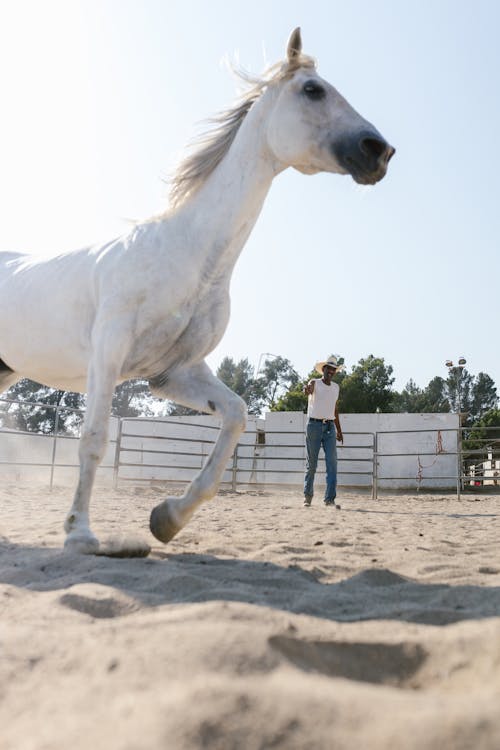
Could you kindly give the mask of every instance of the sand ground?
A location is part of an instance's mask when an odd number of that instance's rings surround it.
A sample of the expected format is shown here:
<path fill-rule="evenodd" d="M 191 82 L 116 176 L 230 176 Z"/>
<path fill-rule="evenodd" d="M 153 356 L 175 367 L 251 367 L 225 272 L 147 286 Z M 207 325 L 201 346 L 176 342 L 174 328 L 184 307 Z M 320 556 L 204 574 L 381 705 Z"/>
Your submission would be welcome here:
<path fill-rule="evenodd" d="M 155 542 L 148 530 L 149 511 L 163 496 L 158 487 L 126 485 L 117 489 L 97 488 L 93 502 L 93 529 L 102 540 L 122 534 L 147 541 L 153 546 L 148 558 L 122 559 L 64 553 L 62 523 L 72 497 L 69 489 L 11 484 L 0 488 L 0 747 L 4 750 L 189 750 L 326 749 L 415 750 L 498 750 L 500 743 L 500 497 L 394 496 L 374 501 L 366 495 L 343 493 L 340 512 L 316 502 L 303 509 L 299 492 L 219 493 L 167 547 Z"/>

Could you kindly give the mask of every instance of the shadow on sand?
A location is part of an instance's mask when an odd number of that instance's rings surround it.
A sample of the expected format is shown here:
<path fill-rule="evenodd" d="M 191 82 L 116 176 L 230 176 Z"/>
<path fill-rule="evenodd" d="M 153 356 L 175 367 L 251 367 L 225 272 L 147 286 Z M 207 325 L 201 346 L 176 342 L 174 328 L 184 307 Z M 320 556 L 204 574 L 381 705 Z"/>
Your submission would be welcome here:
<path fill-rule="evenodd" d="M 96 617 L 118 617 L 136 609 L 171 604 L 217 601 L 243 602 L 343 622 L 386 619 L 434 625 L 445 625 L 464 620 L 500 616 L 500 587 L 420 583 L 383 568 L 372 567 L 335 583 L 322 583 L 312 573 L 297 566 L 283 567 L 273 563 L 221 558 L 206 554 L 169 554 L 155 548 L 150 558 L 122 559 L 77 555 L 51 548 L 17 545 L 2 541 L 0 545 L 0 583 L 39 592 L 61 590 L 60 604 Z M 79 594 L 76 584 L 99 584 L 110 588 L 103 597 L 95 598 Z M 112 589 L 117 589 L 118 598 L 114 599 Z M 124 593 L 129 604 L 122 603 Z"/>

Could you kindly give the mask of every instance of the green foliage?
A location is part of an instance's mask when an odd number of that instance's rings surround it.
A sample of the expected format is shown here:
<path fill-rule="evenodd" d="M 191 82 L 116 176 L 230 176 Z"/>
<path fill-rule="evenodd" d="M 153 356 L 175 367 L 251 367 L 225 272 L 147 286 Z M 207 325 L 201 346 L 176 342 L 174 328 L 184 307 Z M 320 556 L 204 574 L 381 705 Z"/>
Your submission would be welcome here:
<path fill-rule="evenodd" d="M 169 402 L 166 408 L 166 416 L 195 416 L 205 413 L 203 412 L 197 411 L 187 407 L 177 404 L 173 402 Z"/>
<path fill-rule="evenodd" d="M 242 397 L 246 403 L 249 414 L 259 415 L 265 407 L 276 411 L 278 402 L 285 395 L 301 386 L 299 376 L 288 359 L 281 357 L 266 359 L 262 368 L 256 378 L 252 367 L 246 358 L 236 363 L 231 357 L 224 357 L 216 373 L 218 378 L 236 393 Z"/>
<path fill-rule="evenodd" d="M 263 401 L 263 384 L 259 383 L 254 377 L 254 370 L 247 358 L 242 359 L 237 363 L 232 357 L 225 357 L 220 364 L 216 372 L 216 376 L 227 386 L 234 392 L 240 396 L 247 404 L 248 413 L 257 415 L 261 412 Z M 171 403 L 168 409 L 169 416 L 192 416 L 204 413 L 189 408 Z"/>
<path fill-rule="evenodd" d="M 498 403 L 498 396 L 494 382 L 490 376 L 485 373 L 481 372 L 475 377 L 464 368 L 455 367 L 450 369 L 448 377 L 444 383 L 443 394 L 449 405 L 451 411 L 462 414 L 465 425 L 472 425 L 485 414 L 496 407 Z"/>
<path fill-rule="evenodd" d="M 463 441 L 463 455 L 466 465 L 477 464 L 487 459 L 488 452 L 491 452 L 494 459 L 500 458 L 500 410 L 496 408 L 488 411 L 473 425 Z"/>
<path fill-rule="evenodd" d="M 10 404 L 0 401 L 0 426 L 24 431 L 50 434 L 54 432 L 57 414 L 58 432 L 70 434 L 78 434 L 82 419 L 82 415 L 72 410 L 81 410 L 85 408 L 85 395 L 50 388 L 27 379 L 23 379 L 10 388 L 5 395 L 6 399 L 23 402 L 27 404 Z"/>
<path fill-rule="evenodd" d="M 82 394 L 53 389 L 24 378 L 9 389 L 5 396 L 9 400 L 26 402 L 26 404 L 9 404 L 0 402 L 0 425 L 11 429 L 48 434 L 54 433 L 56 418 L 56 408 L 46 408 L 59 406 L 57 415 L 58 433 L 75 435 L 79 433 L 86 404 L 86 396 Z M 119 417 L 151 416 L 158 411 L 152 407 L 159 401 L 151 395 L 147 381 L 141 380 L 130 380 L 117 386 L 112 403 L 112 413 Z"/>
<path fill-rule="evenodd" d="M 151 416 L 159 411 L 152 407 L 160 402 L 151 394 L 148 381 L 138 379 L 125 381 L 116 387 L 113 398 L 112 405 L 112 413 L 116 416 L 125 418 L 126 417 Z"/>
<path fill-rule="evenodd" d="M 349 374 L 344 371 L 338 371 L 332 380 L 340 385 L 339 408 L 340 413 L 363 413 L 379 411 L 391 411 L 394 395 L 391 387 L 394 380 L 392 376 L 392 367 L 385 365 L 383 358 L 378 358 L 371 355 L 365 359 L 361 359 Z M 303 392 L 303 387 L 311 379 L 320 378 L 319 374 L 314 369 L 305 380 L 300 380 L 280 397 L 272 410 L 281 411 L 307 411 L 307 397 Z"/>
<path fill-rule="evenodd" d="M 500 409 L 496 408 L 490 410 L 484 414 L 474 427 L 476 429 L 488 428 L 488 430 L 485 429 L 485 433 L 492 435 L 494 439 L 500 439 Z"/>
<path fill-rule="evenodd" d="M 271 411 L 276 410 L 276 406 L 279 399 L 287 392 L 298 387 L 300 380 L 299 375 L 288 359 L 279 356 L 272 359 L 267 359 L 257 381 L 261 395 L 263 405 L 268 407 Z"/>
<path fill-rule="evenodd" d="M 304 387 L 310 380 L 320 378 L 319 374 L 314 368 L 305 379 L 296 381 L 297 383 L 281 395 L 274 406 L 270 411 L 298 411 L 307 412 L 308 402 L 308 398 L 304 392 Z M 333 376 L 333 381 L 341 385 L 346 376 L 346 372 L 342 371 Z"/>
<path fill-rule="evenodd" d="M 395 393 L 392 402 L 392 407 L 394 411 L 401 412 L 420 412 L 424 411 L 424 393 L 422 389 L 418 387 L 411 378 L 401 393 Z"/>
<path fill-rule="evenodd" d="M 441 376 L 435 376 L 428 384 L 425 390 L 425 395 L 426 397 L 423 411 L 428 412 L 445 413 L 450 411 L 450 404 L 446 387 L 446 382 Z"/>
<path fill-rule="evenodd" d="M 416 385 L 411 379 L 401 393 L 394 393 L 392 405 L 392 411 L 410 413 L 423 413 L 436 412 L 441 413 L 450 411 L 450 405 L 447 398 L 446 381 L 442 378 L 438 376 L 430 381 L 426 388 L 422 389 Z"/>
<path fill-rule="evenodd" d="M 473 378 L 465 368 L 454 367 L 450 369 L 448 377 L 445 382 L 447 398 L 450 405 L 450 410 L 457 413 L 470 412 L 472 402 Z"/>
<path fill-rule="evenodd" d="M 288 411 L 305 412 L 307 411 L 308 399 L 304 392 L 304 387 L 308 381 L 308 379 L 299 381 L 296 385 L 292 387 L 282 395 L 278 399 L 270 411 Z"/>
<path fill-rule="evenodd" d="M 260 414 L 263 395 L 261 385 L 254 379 L 254 370 L 247 358 L 245 358 L 236 363 L 231 357 L 225 357 L 217 369 L 216 374 L 219 379 L 246 402 L 249 414 L 253 414 L 257 415 Z"/>
<path fill-rule="evenodd" d="M 394 381 L 392 374 L 393 370 L 392 366 L 386 365 L 384 359 L 371 354 L 365 359 L 360 359 L 358 364 L 352 367 L 352 372 L 348 374 L 344 372 L 338 373 L 335 379 L 340 384 L 339 413 L 367 413 L 391 411 L 394 393 L 391 388 Z"/>
<path fill-rule="evenodd" d="M 475 379 L 473 384 L 471 401 L 469 410 L 470 414 L 469 420 L 473 422 L 481 419 L 487 415 L 497 411 L 498 397 L 496 388 L 494 382 L 490 376 L 485 373 L 480 372 Z M 495 418 L 491 416 L 488 418 Z"/>

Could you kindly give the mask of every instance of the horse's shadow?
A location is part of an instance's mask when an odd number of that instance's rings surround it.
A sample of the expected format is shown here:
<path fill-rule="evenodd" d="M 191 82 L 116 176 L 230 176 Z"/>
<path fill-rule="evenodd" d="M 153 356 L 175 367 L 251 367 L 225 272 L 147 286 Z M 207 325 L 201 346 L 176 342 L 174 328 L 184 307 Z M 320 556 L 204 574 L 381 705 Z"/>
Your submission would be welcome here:
<path fill-rule="evenodd" d="M 123 559 L 75 555 L 53 548 L 17 545 L 2 541 L 0 545 L 0 583 L 37 592 L 60 591 L 59 604 L 95 617 L 117 617 L 138 609 L 155 608 L 163 605 L 198 603 L 213 601 L 241 602 L 343 622 L 385 619 L 436 625 L 445 625 L 464 620 L 500 616 L 500 587 L 422 583 L 400 575 L 388 569 L 371 567 L 335 583 L 322 583 L 315 574 L 296 566 L 285 567 L 268 562 L 221 558 L 207 554 L 169 554 L 155 549 L 149 558 Z M 77 584 L 98 584 L 107 588 L 94 593 L 79 588 Z M 498 572 L 492 568 L 483 572 L 493 574 Z"/>

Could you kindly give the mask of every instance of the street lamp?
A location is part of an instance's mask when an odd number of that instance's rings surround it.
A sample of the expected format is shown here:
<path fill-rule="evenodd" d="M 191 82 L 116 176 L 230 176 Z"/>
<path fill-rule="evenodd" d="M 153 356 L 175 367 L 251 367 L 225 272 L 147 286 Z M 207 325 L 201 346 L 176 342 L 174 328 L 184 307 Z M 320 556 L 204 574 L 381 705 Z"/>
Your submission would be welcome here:
<path fill-rule="evenodd" d="M 464 367 L 466 364 L 466 359 L 462 355 L 458 360 L 458 364 L 455 366 L 452 360 L 447 360 L 445 363 L 448 368 L 449 374 L 453 374 L 455 378 L 459 421 L 459 428 L 457 432 L 457 489 L 458 495 L 463 487 L 464 469 L 462 462 L 463 458 L 462 453 L 461 411 L 461 381 Z"/>
<path fill-rule="evenodd" d="M 460 389 L 463 370 L 466 364 L 466 359 L 462 356 L 458 358 L 458 364 L 455 366 L 453 361 L 448 359 L 445 363 L 448 369 L 450 375 L 454 375 L 456 382 L 456 389 L 458 408 L 458 413 L 460 416 L 461 410 L 461 391 Z"/>
<path fill-rule="evenodd" d="M 270 357 L 274 359 L 278 358 L 280 355 L 273 354 L 268 352 L 264 352 L 266 353 L 261 353 L 258 362 L 257 368 L 255 372 L 254 377 L 257 378 L 261 370 L 261 366 L 262 358 L 264 357 L 268 358 Z"/>

